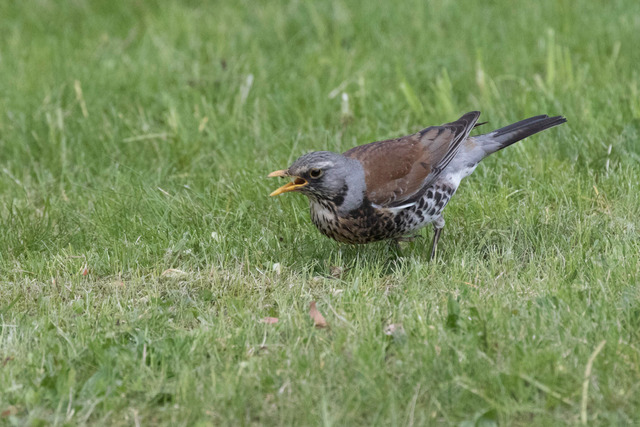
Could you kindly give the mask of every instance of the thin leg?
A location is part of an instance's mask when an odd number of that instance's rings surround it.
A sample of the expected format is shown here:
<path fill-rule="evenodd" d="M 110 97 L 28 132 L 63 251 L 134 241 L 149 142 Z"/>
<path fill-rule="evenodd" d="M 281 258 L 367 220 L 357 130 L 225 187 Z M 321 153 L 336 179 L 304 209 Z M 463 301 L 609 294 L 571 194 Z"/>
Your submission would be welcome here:
<path fill-rule="evenodd" d="M 442 228 L 434 228 L 434 234 L 431 251 L 430 257 L 430 261 L 434 261 L 437 250 L 437 244 L 439 240 L 442 230 Z"/>
<path fill-rule="evenodd" d="M 402 247 L 400 243 L 403 242 L 413 242 L 415 239 L 423 237 L 421 235 L 417 234 L 413 235 L 408 235 L 399 237 L 392 239 L 391 240 L 391 245 L 395 251 L 399 254 L 402 254 Z"/>
<path fill-rule="evenodd" d="M 440 216 L 434 223 L 434 234 L 431 251 L 430 257 L 430 261 L 433 261 L 437 252 L 437 245 L 444 227 L 445 223 L 444 219 Z"/>
<path fill-rule="evenodd" d="M 397 242 L 412 242 L 422 237 L 422 236 L 418 234 L 413 234 L 415 235 L 408 235 L 399 237 L 394 239 Z"/>

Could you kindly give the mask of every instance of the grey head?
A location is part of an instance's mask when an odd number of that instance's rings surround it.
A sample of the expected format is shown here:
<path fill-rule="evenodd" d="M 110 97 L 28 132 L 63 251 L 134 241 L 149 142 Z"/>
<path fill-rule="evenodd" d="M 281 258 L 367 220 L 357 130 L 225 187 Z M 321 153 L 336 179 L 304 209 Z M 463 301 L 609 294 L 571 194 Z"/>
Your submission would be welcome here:
<path fill-rule="evenodd" d="M 307 196 L 313 201 L 332 201 L 340 211 L 349 211 L 360 206 L 365 195 L 366 187 L 364 169 L 358 160 L 349 158 L 337 153 L 326 151 L 317 151 L 302 155 L 286 170 L 277 171 L 269 174 L 270 177 L 277 176 L 285 176 L 293 178 L 293 181 L 283 186 L 271 193 L 272 197 L 290 191 L 297 191 Z"/>

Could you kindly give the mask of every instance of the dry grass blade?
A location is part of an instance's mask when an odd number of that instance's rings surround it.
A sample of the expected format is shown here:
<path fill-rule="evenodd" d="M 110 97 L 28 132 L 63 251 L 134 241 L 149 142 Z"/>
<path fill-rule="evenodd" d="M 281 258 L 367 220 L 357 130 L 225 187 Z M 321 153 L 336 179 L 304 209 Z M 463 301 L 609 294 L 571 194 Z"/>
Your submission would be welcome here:
<path fill-rule="evenodd" d="M 402 323 L 391 323 L 393 324 L 389 324 L 383 329 L 384 334 L 389 336 L 404 335 L 405 333 Z"/>
<path fill-rule="evenodd" d="M 0 417 L 5 418 L 5 417 L 9 417 L 17 414 L 18 412 L 18 410 L 16 406 L 11 405 L 6 409 L 1 412 L 0 413 Z"/>
<path fill-rule="evenodd" d="M 339 279 L 341 278 L 345 270 L 342 267 L 338 266 L 330 266 L 329 271 L 330 271 L 330 275 L 332 278 Z"/>
<path fill-rule="evenodd" d="M 174 277 L 186 275 L 188 274 L 184 271 L 177 269 L 171 268 L 162 272 L 161 277 Z"/>
<path fill-rule="evenodd" d="M 602 340 L 590 356 L 587 362 L 585 370 L 583 385 L 582 389 L 581 410 L 581 423 L 586 426 L 588 419 L 587 408 L 588 400 L 588 396 L 589 382 L 591 377 L 592 369 L 593 364 L 595 359 L 604 347 L 606 343 L 606 340 Z"/>
<path fill-rule="evenodd" d="M 274 324 L 279 322 L 279 319 L 275 317 L 265 317 L 259 320 L 262 323 L 270 324 Z"/>
<path fill-rule="evenodd" d="M 329 326 L 324 317 L 318 310 L 316 306 L 316 301 L 312 301 L 310 304 L 309 313 L 310 317 L 314 320 L 314 326 L 317 328 L 325 328 Z"/>

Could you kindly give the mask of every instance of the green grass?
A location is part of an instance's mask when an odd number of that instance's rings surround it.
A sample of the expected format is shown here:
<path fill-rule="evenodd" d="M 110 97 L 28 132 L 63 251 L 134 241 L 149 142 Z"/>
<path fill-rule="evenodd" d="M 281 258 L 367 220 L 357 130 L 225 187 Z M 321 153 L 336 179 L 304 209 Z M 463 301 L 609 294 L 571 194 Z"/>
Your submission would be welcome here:
<path fill-rule="evenodd" d="M 630 425 L 640 421 L 640 71 L 640 2 L 633 1 L 474 2 L 267 1 L 258 2 L 9 0 L 0 5 L 0 424 L 13 425 L 433 425 L 564 425 Z M 563 114 L 569 122 L 488 158 L 464 183 L 444 214 L 447 221 L 437 262 L 428 263 L 430 230 L 398 256 L 385 243 L 353 248 L 322 238 L 310 223 L 306 200 L 293 194 L 272 199 L 267 196 L 279 183 L 264 177 L 311 149 L 345 150 L 357 144 L 400 135 L 454 119 L 477 108 L 493 129 L 536 114 Z M 314 299 L 331 329 L 315 329 L 307 311 Z M 266 315 L 280 318 L 276 325 L 259 323 Z M 384 334 L 389 324 L 403 324 L 394 335 Z M 345 269 L 338 279 L 330 275 L 335 266 Z"/>

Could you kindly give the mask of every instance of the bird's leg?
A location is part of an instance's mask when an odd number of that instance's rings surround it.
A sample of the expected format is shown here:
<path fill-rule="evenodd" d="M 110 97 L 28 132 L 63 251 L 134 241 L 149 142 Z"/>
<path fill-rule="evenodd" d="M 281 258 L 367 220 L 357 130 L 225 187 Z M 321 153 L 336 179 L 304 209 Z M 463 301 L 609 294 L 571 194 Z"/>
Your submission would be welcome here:
<path fill-rule="evenodd" d="M 397 243 L 402 242 L 412 242 L 417 239 L 423 237 L 419 234 L 415 234 L 413 235 L 409 235 L 398 237 L 394 239 Z"/>
<path fill-rule="evenodd" d="M 434 234 L 431 251 L 430 257 L 430 261 L 434 261 L 437 250 L 437 245 L 441 235 L 443 229 L 445 224 L 445 220 L 441 215 L 433 222 L 434 230 Z"/>
<path fill-rule="evenodd" d="M 434 261 L 437 250 L 437 244 L 439 240 L 442 230 L 442 228 L 438 228 L 434 227 L 434 234 L 431 251 L 430 257 L 430 261 Z"/>
<path fill-rule="evenodd" d="M 423 237 L 422 236 L 416 233 L 417 234 L 411 235 L 402 236 L 391 239 L 391 244 L 397 253 L 402 254 L 402 247 L 400 243 L 407 242 L 413 242 L 415 239 Z"/>
<path fill-rule="evenodd" d="M 392 239 L 388 242 L 390 242 L 390 247 L 393 248 L 394 251 L 400 254 L 402 253 L 402 249 L 398 239 Z"/>

